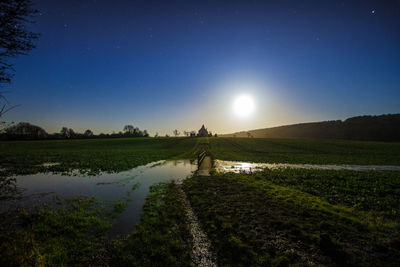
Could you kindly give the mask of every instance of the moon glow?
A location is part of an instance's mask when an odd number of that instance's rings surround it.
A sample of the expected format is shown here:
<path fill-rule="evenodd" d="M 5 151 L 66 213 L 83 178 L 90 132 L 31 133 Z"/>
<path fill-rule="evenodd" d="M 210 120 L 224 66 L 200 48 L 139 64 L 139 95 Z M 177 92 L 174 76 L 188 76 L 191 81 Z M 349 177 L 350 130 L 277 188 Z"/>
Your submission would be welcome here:
<path fill-rule="evenodd" d="M 233 110 L 236 115 L 243 118 L 247 117 L 253 113 L 255 107 L 253 99 L 248 95 L 238 95 L 234 101 L 233 106 Z"/>

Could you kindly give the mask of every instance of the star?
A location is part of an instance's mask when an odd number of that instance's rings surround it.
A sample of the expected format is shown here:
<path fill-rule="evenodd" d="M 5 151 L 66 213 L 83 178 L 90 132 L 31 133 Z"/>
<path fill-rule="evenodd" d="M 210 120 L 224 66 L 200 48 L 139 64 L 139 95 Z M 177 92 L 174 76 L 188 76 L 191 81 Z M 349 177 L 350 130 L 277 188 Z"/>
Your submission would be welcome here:
<path fill-rule="evenodd" d="M 375 9 L 371 11 L 371 14 L 374 15 L 376 11 Z"/>

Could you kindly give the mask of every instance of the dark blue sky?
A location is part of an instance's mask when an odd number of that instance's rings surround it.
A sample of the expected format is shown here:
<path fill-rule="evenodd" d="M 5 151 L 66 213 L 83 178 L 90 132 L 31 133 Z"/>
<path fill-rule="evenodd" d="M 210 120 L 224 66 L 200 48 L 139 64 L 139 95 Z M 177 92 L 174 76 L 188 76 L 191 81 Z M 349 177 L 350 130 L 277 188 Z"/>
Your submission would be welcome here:
<path fill-rule="evenodd" d="M 197 1 L 43 0 L 34 0 L 41 13 L 32 29 L 42 35 L 30 55 L 15 59 L 16 75 L 9 89 L 8 100 L 20 107 L 7 114 L 6 120 L 26 121 L 40 125 L 53 132 L 65 126 L 81 131 L 90 128 L 98 132 L 120 131 L 125 123 L 162 134 L 177 128 L 181 130 L 197 129 L 204 123 L 212 130 L 220 133 L 302 122 L 337 119 L 366 114 L 400 113 L 400 1 Z M 236 117 L 232 110 L 232 104 L 236 96 L 243 93 L 255 98 L 255 112 L 245 120 Z"/>

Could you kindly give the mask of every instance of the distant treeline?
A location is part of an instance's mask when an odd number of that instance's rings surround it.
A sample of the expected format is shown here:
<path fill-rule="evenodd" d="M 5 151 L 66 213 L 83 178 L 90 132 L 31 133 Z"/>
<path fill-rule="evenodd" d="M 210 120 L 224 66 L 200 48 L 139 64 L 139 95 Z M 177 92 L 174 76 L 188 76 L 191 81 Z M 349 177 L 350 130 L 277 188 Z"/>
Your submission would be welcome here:
<path fill-rule="evenodd" d="M 22 122 L 15 125 L 4 126 L 0 131 L 0 140 L 25 140 L 48 139 L 77 139 L 100 138 L 107 138 L 130 137 L 149 137 L 147 130 L 143 130 L 143 131 L 136 127 L 129 125 L 124 126 L 123 131 L 116 133 L 108 134 L 100 133 L 99 135 L 95 135 L 90 129 L 86 130 L 84 133 L 80 133 L 76 132 L 71 128 L 63 127 L 59 133 L 55 133 L 51 134 L 47 133 L 44 129 L 38 126 L 26 122 Z"/>
<path fill-rule="evenodd" d="M 376 141 L 400 141 L 400 114 L 386 114 L 388 115 L 370 116 L 361 116 L 349 118 L 343 121 L 339 120 L 310 123 L 305 123 L 269 128 L 240 132 L 232 134 L 222 135 L 226 137 L 244 137 L 267 138 L 294 138 L 317 139 L 344 139 L 353 140 Z"/>

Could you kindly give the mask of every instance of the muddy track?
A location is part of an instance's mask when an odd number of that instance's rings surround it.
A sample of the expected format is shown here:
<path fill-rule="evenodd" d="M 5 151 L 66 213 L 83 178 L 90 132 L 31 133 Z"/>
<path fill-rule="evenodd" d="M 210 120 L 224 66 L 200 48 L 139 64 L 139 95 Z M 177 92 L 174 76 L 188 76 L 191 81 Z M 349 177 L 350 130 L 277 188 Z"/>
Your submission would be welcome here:
<path fill-rule="evenodd" d="M 193 210 L 187 197 L 180 184 L 176 186 L 181 193 L 184 201 L 186 218 L 189 224 L 190 232 L 192 239 L 192 260 L 195 265 L 203 267 L 210 266 L 217 266 L 216 259 L 213 254 L 211 248 L 211 243 L 206 234 L 202 229 L 200 225 L 199 221 Z"/>
<path fill-rule="evenodd" d="M 212 254 L 211 243 L 206 234 L 201 227 L 198 219 L 194 211 L 191 206 L 190 202 L 187 197 L 186 194 L 182 188 L 181 183 L 177 184 L 178 191 L 182 194 L 185 208 L 185 212 L 187 221 L 189 225 L 190 233 L 192 241 L 192 262 L 197 266 L 205 267 L 212 266 L 217 266 L 216 261 L 217 263 L 216 257 Z M 201 176 L 210 176 L 210 172 L 212 165 L 212 160 L 211 156 L 205 154 L 200 161 L 200 156 L 199 158 L 198 174 Z M 205 149 L 202 153 L 206 153 Z"/>

